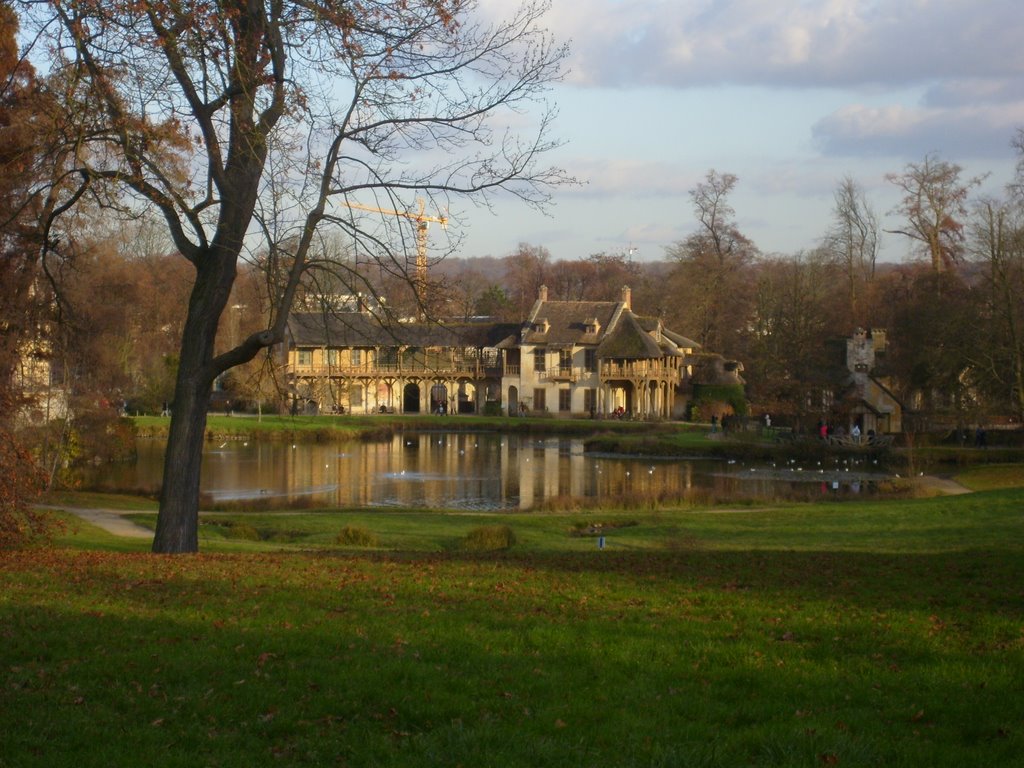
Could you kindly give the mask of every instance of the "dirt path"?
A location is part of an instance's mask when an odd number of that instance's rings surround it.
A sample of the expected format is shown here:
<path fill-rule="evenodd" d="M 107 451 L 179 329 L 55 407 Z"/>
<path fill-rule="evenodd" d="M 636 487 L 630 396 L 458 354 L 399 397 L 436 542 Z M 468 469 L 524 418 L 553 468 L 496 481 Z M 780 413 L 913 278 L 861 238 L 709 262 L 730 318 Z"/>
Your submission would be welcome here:
<path fill-rule="evenodd" d="M 154 534 L 152 530 L 134 523 L 123 516 L 130 512 L 107 509 L 79 508 L 59 506 L 49 506 L 45 508 L 58 510 L 73 514 L 84 520 L 105 530 L 114 535 L 133 538 L 152 538 Z"/>
<path fill-rule="evenodd" d="M 953 480 L 930 475 L 923 475 L 913 479 L 914 483 L 923 488 L 941 495 L 955 495 L 971 493 L 971 490 Z"/>

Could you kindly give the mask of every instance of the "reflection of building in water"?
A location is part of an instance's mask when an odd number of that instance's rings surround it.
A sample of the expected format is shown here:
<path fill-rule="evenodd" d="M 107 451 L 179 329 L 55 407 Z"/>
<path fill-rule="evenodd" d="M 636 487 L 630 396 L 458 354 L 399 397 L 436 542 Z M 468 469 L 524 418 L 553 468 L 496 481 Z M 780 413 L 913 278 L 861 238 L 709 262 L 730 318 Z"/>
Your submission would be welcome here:
<path fill-rule="evenodd" d="M 266 444 L 258 445 L 253 469 L 241 470 L 238 460 L 219 482 L 244 483 L 243 474 L 254 469 L 269 484 L 276 474 L 276 490 L 296 497 L 316 493 L 329 495 L 338 506 L 383 505 L 435 508 L 490 508 L 502 506 L 527 510 L 557 498 L 617 499 L 628 495 L 682 497 L 695 486 L 692 462 L 655 462 L 585 455 L 581 441 L 456 433 L 401 435 L 386 443 L 361 445 L 350 453 L 339 452 L 338 446 L 298 446 L 298 451 Z M 724 475 L 705 479 L 705 488 L 725 494 L 735 482 Z"/>
<path fill-rule="evenodd" d="M 382 443 L 298 444 L 232 441 L 220 447 L 211 446 L 203 461 L 203 490 L 218 500 L 272 499 L 283 496 L 310 499 L 314 504 L 345 509 L 378 505 L 479 510 L 536 508 L 552 498 L 618 499 L 628 494 L 666 498 L 686 497 L 691 491 L 725 497 L 734 493 L 768 496 L 790 487 L 787 471 L 747 471 L 718 462 L 632 459 L 585 454 L 580 440 L 530 438 L 516 435 L 458 433 L 402 434 Z M 138 461 L 130 467 L 111 465 L 97 479 L 104 484 L 129 488 L 156 487 L 162 474 L 163 445 L 160 441 L 140 440 Z"/>
<path fill-rule="evenodd" d="M 629 495 L 683 497 L 694 487 L 694 470 L 691 462 L 657 462 L 588 456 L 583 451 L 581 441 L 547 440 L 529 443 L 524 450 L 504 447 L 502 469 L 506 501 L 514 500 L 518 488 L 518 508 L 529 509 L 556 498 L 616 499 Z M 723 492 L 735 482 L 724 476 L 711 481 Z"/>

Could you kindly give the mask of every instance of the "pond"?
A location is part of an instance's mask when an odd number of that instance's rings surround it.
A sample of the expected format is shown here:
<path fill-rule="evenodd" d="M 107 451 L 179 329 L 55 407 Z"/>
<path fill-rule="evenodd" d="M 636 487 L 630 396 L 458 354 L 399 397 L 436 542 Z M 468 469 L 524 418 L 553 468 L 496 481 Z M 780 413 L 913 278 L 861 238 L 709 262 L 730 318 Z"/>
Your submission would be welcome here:
<path fill-rule="evenodd" d="M 526 510 L 567 499 L 614 500 L 625 497 L 713 499 L 717 500 L 761 498 L 823 498 L 872 492 L 877 481 L 886 476 L 867 466 L 840 461 L 832 466 L 756 465 L 709 459 L 658 459 L 588 454 L 579 439 L 467 432 L 426 432 L 397 435 L 385 442 L 301 443 L 228 441 L 207 444 L 202 466 L 202 492 L 212 503 L 258 501 L 258 507 L 294 504 L 339 507 L 410 507 L 481 511 Z M 126 490 L 155 490 L 161 483 L 164 441 L 140 439 L 138 459 L 134 464 L 104 466 L 92 479 L 101 486 Z"/>

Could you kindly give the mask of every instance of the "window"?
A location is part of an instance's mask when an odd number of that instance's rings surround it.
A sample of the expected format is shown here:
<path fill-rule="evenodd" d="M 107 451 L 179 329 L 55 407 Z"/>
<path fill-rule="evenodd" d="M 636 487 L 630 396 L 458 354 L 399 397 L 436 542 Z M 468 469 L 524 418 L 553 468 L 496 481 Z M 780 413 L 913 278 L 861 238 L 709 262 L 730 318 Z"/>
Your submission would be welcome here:
<path fill-rule="evenodd" d="M 571 370 L 572 364 L 572 349 L 564 349 L 559 351 L 559 367 L 564 371 Z"/>
<path fill-rule="evenodd" d="M 597 400 L 596 395 L 597 390 L 593 388 L 588 388 L 583 390 L 583 396 L 584 398 L 583 403 L 584 411 L 591 414 L 595 413 L 596 411 Z"/>
<path fill-rule="evenodd" d="M 535 371 L 540 372 L 546 371 L 546 349 L 534 349 L 534 367 Z"/>
<path fill-rule="evenodd" d="M 339 365 L 339 350 L 331 348 L 327 350 L 328 365 L 333 367 Z"/>
<path fill-rule="evenodd" d="M 300 366 L 312 366 L 312 350 L 302 349 L 298 350 L 297 363 Z"/>
<path fill-rule="evenodd" d="M 546 390 L 542 388 L 534 388 L 533 403 L 533 409 L 536 411 L 542 412 L 546 410 Z"/>
<path fill-rule="evenodd" d="M 584 366 L 586 371 L 591 373 L 596 372 L 597 366 L 596 349 L 584 349 Z"/>
<path fill-rule="evenodd" d="M 350 357 L 351 365 L 357 367 L 361 365 L 361 350 L 357 349 L 350 350 Z"/>
<path fill-rule="evenodd" d="M 559 411 L 563 412 L 567 412 L 571 410 L 571 390 L 567 388 L 561 388 L 559 391 Z"/>

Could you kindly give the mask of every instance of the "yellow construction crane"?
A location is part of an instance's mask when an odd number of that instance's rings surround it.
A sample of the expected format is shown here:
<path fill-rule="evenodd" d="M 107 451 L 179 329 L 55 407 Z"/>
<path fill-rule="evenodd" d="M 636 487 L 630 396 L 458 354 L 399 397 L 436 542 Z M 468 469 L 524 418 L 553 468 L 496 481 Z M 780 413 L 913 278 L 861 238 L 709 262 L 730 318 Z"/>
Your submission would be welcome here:
<path fill-rule="evenodd" d="M 416 226 L 416 274 L 415 278 L 418 289 L 422 289 L 426 284 L 428 227 L 430 223 L 438 223 L 446 230 L 448 222 L 448 216 L 429 216 L 425 214 L 425 202 L 421 197 L 418 201 L 418 211 L 414 212 L 393 210 L 364 205 L 344 200 L 340 202 L 347 207 L 353 209 L 405 218 L 414 222 Z"/>

